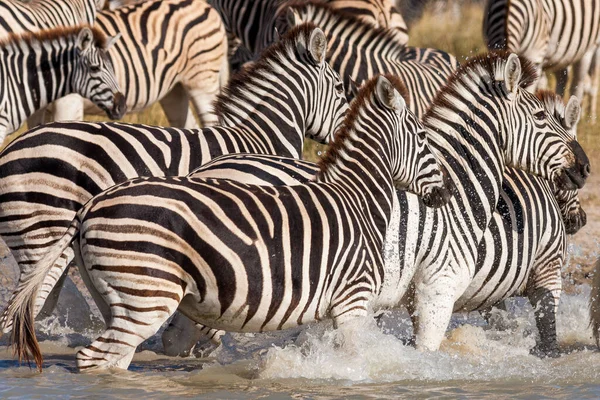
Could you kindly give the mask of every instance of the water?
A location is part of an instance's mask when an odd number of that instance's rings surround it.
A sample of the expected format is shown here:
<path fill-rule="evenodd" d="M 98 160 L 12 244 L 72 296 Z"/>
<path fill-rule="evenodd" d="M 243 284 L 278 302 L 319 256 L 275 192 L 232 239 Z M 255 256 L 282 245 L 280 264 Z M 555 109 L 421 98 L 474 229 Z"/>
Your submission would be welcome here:
<path fill-rule="evenodd" d="M 439 397 L 444 398 L 493 396 L 497 398 L 600 398 L 600 353 L 595 350 L 588 325 L 587 312 L 588 290 L 584 287 L 580 293 L 564 296 L 559 310 L 558 329 L 562 349 L 566 354 L 557 359 L 541 360 L 528 354 L 534 345 L 536 332 L 531 308 L 523 301 L 513 301 L 507 311 L 495 310 L 491 328 L 476 313 L 455 316 L 447 338 L 439 352 L 422 353 L 404 344 L 410 336 L 411 329 L 405 313 L 396 312 L 383 316 L 380 328 L 370 319 L 361 322 L 358 330 L 344 339 L 351 344 L 341 347 L 340 334 L 327 323 L 316 324 L 300 330 L 260 335 L 225 335 L 223 346 L 205 358 L 167 358 L 159 354 L 160 345 L 156 339 L 145 345 L 145 350 L 137 354 L 129 371 L 114 371 L 91 374 L 76 374 L 74 355 L 76 350 L 66 345 L 80 345 L 95 336 L 79 338 L 72 334 L 59 336 L 42 343 L 45 356 L 44 372 L 39 374 L 13 361 L 9 352 L 0 352 L 0 398 L 117 398 L 143 396 L 149 398 L 191 397 L 200 395 L 204 398 L 356 398 Z M 47 331 L 57 329 L 47 321 Z"/>

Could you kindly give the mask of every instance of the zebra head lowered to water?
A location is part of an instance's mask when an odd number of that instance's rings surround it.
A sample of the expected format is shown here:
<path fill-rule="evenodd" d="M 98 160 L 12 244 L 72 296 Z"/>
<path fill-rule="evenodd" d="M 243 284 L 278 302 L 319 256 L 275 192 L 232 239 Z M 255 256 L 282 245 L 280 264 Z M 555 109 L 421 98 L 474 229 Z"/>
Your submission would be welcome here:
<path fill-rule="evenodd" d="M 17 130 L 29 116 L 49 103 L 69 93 L 77 93 L 89 98 L 106 111 L 111 118 L 120 118 L 125 111 L 124 104 L 124 97 L 120 92 L 113 73 L 111 64 L 106 58 L 105 49 L 110 47 L 116 38 L 108 38 L 96 30 L 84 25 L 70 28 L 60 28 L 16 35 L 12 34 L 0 43 L 0 144 L 6 135 Z"/>
<path fill-rule="evenodd" d="M 407 108 L 398 82 L 379 77 L 366 84 L 353 104 L 314 181 L 303 185 L 268 187 L 241 184 L 228 180 L 207 180 L 191 178 L 138 178 L 114 187 L 91 200 L 78 214 L 68 231 L 39 263 L 14 296 L 7 309 L 7 321 L 14 321 L 13 337 L 19 358 L 26 357 L 29 348 L 41 369 L 41 354 L 32 329 L 35 298 L 56 261 L 76 237 L 80 240 L 79 251 L 94 288 L 110 309 L 107 331 L 92 344 L 77 354 L 79 370 L 114 367 L 127 368 L 137 346 L 153 334 L 179 308 L 185 315 L 205 325 L 228 330 L 249 332 L 283 329 L 331 316 L 338 327 L 367 314 L 371 301 L 378 295 L 384 276 L 381 249 L 393 202 L 394 185 L 426 188 L 413 182 L 424 178 L 416 169 L 426 166 L 430 172 L 442 176 L 434 156 L 429 150 L 419 121 Z M 437 187 L 444 185 L 441 179 L 428 184 Z"/>

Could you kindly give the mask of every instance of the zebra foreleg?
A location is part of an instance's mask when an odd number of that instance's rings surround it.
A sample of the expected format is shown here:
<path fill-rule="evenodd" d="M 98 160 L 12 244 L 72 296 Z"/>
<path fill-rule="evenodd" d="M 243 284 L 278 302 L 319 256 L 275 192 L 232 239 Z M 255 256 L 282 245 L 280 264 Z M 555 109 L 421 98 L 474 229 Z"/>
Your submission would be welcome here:
<path fill-rule="evenodd" d="M 216 125 L 218 122 L 218 118 L 214 112 L 213 105 L 220 90 L 218 80 L 211 90 L 203 89 L 204 90 L 196 89 L 187 89 L 197 114 L 200 120 L 202 127 L 206 127 Z"/>
<path fill-rule="evenodd" d="M 541 357 L 559 357 L 559 350 L 556 329 L 556 316 L 557 300 L 552 292 L 546 288 L 541 287 L 531 291 L 528 297 L 534 308 L 535 317 L 540 337 L 539 341 L 532 351 L 532 354 Z"/>
<path fill-rule="evenodd" d="M 564 96 L 566 89 L 569 74 L 568 73 L 568 68 L 561 68 L 563 69 L 559 69 L 554 72 L 556 79 L 556 93 L 560 95 L 560 96 Z"/>
<path fill-rule="evenodd" d="M 199 127 L 195 117 L 189 105 L 189 101 L 190 99 L 186 90 L 181 83 L 177 83 L 168 94 L 159 101 L 169 122 L 170 126 L 189 129 L 196 129 Z"/>

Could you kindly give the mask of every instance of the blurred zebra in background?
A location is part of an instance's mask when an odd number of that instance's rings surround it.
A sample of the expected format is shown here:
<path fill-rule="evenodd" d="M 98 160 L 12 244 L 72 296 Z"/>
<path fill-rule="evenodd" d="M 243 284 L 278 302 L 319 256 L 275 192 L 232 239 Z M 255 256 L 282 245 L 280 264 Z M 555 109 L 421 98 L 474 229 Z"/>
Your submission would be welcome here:
<path fill-rule="evenodd" d="M 291 31 L 265 52 L 250 68 L 234 77 L 215 103 L 223 125 L 196 130 L 191 130 L 116 123 L 74 122 L 53 123 L 30 130 L 11 143 L 0 155 L 0 235 L 11 251 L 20 268 L 22 280 L 32 271 L 33 266 L 65 231 L 78 210 L 95 195 L 114 185 L 137 176 L 182 176 L 219 155 L 242 152 L 265 154 L 279 154 L 301 158 L 305 136 L 327 143 L 341 124 L 348 106 L 340 77 L 324 60 L 328 43 L 322 31 L 311 24 L 304 24 Z M 72 253 L 58 261 L 53 276 L 60 281 L 73 257 Z M 45 310 L 51 311 L 62 284 L 58 284 Z M 50 290 L 43 292 L 42 305 Z"/>
<path fill-rule="evenodd" d="M 554 72 L 557 81 L 556 93 L 564 95 L 569 76 L 568 71 L 570 65 L 574 71 L 571 93 L 582 99 L 585 89 L 585 80 L 589 73 L 591 64 L 600 42 L 600 0 L 488 0 L 485 7 L 483 28 L 485 40 L 489 49 L 504 49 L 515 52 L 531 60 L 537 67 L 540 73 L 542 69 Z"/>
<path fill-rule="evenodd" d="M 4 140 L 6 135 L 18 130 L 27 118 L 53 101 L 67 94 L 76 93 L 88 98 L 105 112 L 112 119 L 120 119 L 126 110 L 124 98 L 115 79 L 111 63 L 106 56 L 106 52 L 114 43 L 113 38 L 108 38 L 98 30 L 85 26 L 63 27 L 16 35 L 12 34 L 6 39 L 0 40 L 0 145 Z"/>
<path fill-rule="evenodd" d="M 419 117 L 423 116 L 440 88 L 445 85 L 448 78 L 459 66 L 454 56 L 439 50 L 406 47 L 397 41 L 393 31 L 381 28 L 374 28 L 370 25 L 338 11 L 318 1 L 293 1 L 276 17 L 282 32 L 292 26 L 306 22 L 311 22 L 324 29 L 329 41 L 328 61 L 344 80 L 348 98 L 352 98 L 352 81 L 360 84 L 378 73 L 392 74 L 400 77 L 407 87 L 409 99 L 408 104 L 410 109 Z"/>
<path fill-rule="evenodd" d="M 7 318 L 14 321 L 14 343 L 20 359 L 30 349 L 40 369 L 42 357 L 31 323 L 31 305 L 54 262 L 75 238 L 82 241 L 77 249 L 93 284 L 110 310 L 107 329 L 95 342 L 77 353 L 77 367 L 83 371 L 110 367 L 127 368 L 138 345 L 155 333 L 177 309 L 193 318 L 222 329 L 253 332 L 285 329 L 331 317 L 338 328 L 344 329 L 376 306 L 385 275 L 381 250 L 392 207 L 396 185 L 423 197 L 428 206 L 440 206 L 447 202 L 450 194 L 437 160 L 428 148 L 423 125 L 407 108 L 401 93 L 406 92 L 397 78 L 379 76 L 363 85 L 326 157 L 320 161 L 320 170 L 314 181 L 303 185 L 269 187 L 246 185 L 229 180 L 206 180 L 182 177 L 134 179 L 110 189 L 91 200 L 77 215 L 65 234 L 39 263 L 34 274 L 24 283 L 7 309 Z"/>
<path fill-rule="evenodd" d="M 130 112 L 140 111 L 159 101 L 171 126 L 187 128 L 197 128 L 198 124 L 189 105 L 190 99 L 203 126 L 214 125 L 218 120 L 211 105 L 229 78 L 227 59 L 227 40 L 224 28 L 218 13 L 202 0 L 153 0 L 98 13 L 95 26 L 108 35 L 121 34 L 121 39 L 108 53 L 118 81 L 126 96 L 127 107 Z M 98 109 L 71 99 L 55 103 L 54 121 L 83 120 L 83 113 L 98 113 Z"/>
<path fill-rule="evenodd" d="M 236 70 L 244 63 L 256 58 L 260 52 L 276 40 L 276 16 L 287 7 L 288 0 L 208 0 L 211 5 L 219 12 L 222 17 L 230 38 L 230 49 L 232 69 Z M 402 17 L 396 10 L 390 0 L 321 0 L 321 2 L 355 17 L 373 26 L 392 29 L 399 43 L 404 44 L 408 43 L 408 32 L 407 27 Z"/>

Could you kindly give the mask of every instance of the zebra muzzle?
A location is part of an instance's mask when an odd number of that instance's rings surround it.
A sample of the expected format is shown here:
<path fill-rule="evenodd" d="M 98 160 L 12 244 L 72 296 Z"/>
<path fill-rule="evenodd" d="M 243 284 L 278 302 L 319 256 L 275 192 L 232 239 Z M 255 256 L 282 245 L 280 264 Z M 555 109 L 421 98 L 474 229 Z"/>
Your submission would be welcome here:
<path fill-rule="evenodd" d="M 126 99 L 124 95 L 120 92 L 115 92 L 113 100 L 113 107 L 108 113 L 109 118 L 114 120 L 121 119 L 127 110 Z"/>

